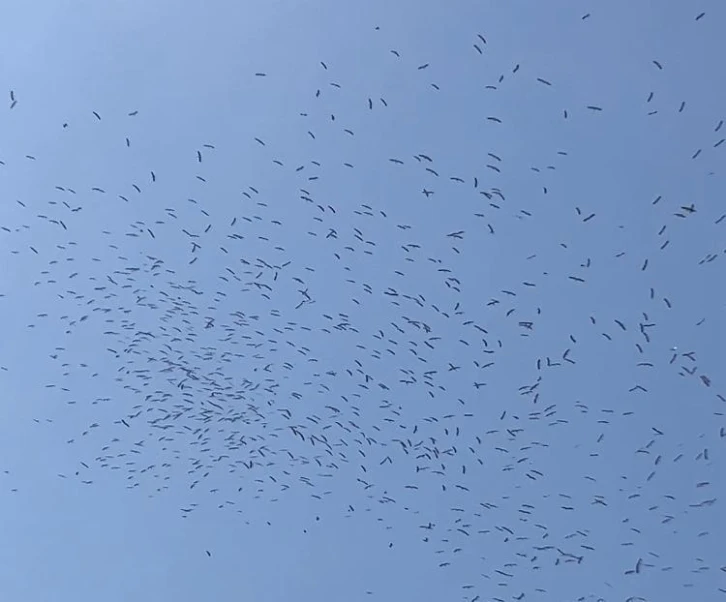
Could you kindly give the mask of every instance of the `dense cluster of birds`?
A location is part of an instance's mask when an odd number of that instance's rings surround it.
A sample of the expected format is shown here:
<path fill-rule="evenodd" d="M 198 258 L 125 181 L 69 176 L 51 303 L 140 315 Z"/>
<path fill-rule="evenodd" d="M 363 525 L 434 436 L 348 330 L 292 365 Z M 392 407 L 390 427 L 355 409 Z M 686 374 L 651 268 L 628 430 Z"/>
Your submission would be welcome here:
<path fill-rule="evenodd" d="M 648 573 L 692 589 L 721 571 L 700 548 L 717 516 L 716 476 L 726 437 L 719 407 L 726 402 L 713 362 L 680 343 L 723 325 L 723 318 L 682 312 L 677 281 L 683 272 L 710 286 L 726 252 L 717 245 L 726 217 L 710 199 L 672 198 L 657 186 L 650 198 L 632 198 L 645 217 L 634 224 L 598 199 L 571 198 L 566 179 L 576 177 L 568 163 L 583 150 L 553 140 L 537 164 L 525 165 L 512 148 L 497 148 L 508 118 L 482 110 L 465 151 L 478 146 L 479 156 L 461 162 L 456 140 L 441 148 L 395 138 L 396 112 L 439 110 L 439 97 L 456 95 L 456 81 L 431 59 L 411 57 L 403 48 L 385 48 L 378 27 L 369 52 L 418 91 L 419 99 L 359 91 L 350 72 L 326 58 L 297 111 L 298 131 L 253 134 L 236 149 L 209 139 L 156 163 L 135 151 L 151 133 L 142 108 L 114 116 L 98 106 L 56 125 L 70 146 L 76 130 L 98 141 L 97 152 L 111 167 L 96 174 L 85 168 L 41 191 L 42 173 L 53 160 L 40 149 L 2 152 L 0 178 L 31 178 L 39 188 L 5 211 L 0 231 L 4 265 L 21 264 L 28 286 L 1 290 L 2 297 L 29 296 L 42 308 L 24 331 L 41 330 L 57 342 L 43 353 L 59 376 L 44 389 L 84 425 L 65 442 L 71 450 L 82 439 L 98 451 L 58 476 L 92 486 L 100 471 L 118 471 L 130 489 L 159 495 L 178 482 L 186 489 L 179 513 L 186 518 L 206 503 L 235 513 L 240 496 L 270 502 L 294 488 L 349 515 L 372 509 L 387 525 L 411 516 L 443 572 L 468 555 L 481 558 L 481 570 L 462 586 L 465 601 L 549 600 L 553 568 L 591 573 L 599 557 L 620 572 L 600 579 L 604 583 L 633 579 L 631 602 L 648 599 L 635 580 Z M 484 98 L 557 90 L 557 81 L 515 62 L 479 81 Z M 609 112 L 607 105 L 570 103 L 562 91 L 543 118 L 581 129 Z M 657 84 L 646 97 L 633 100 L 635 120 L 684 113 L 686 102 L 657 106 Z M 722 119 L 702 134 L 703 147 L 683 152 L 684 164 L 723 152 Z M 666 429 L 662 415 L 699 415 L 698 436 Z M 489 35 L 472 32 L 467 61 L 486 56 L 494 42 Z M 8 95 L 13 119 L 25 119 L 21 89 Z M 657 399 L 650 391 L 665 384 L 689 399 Z M 695 549 L 690 565 L 672 564 L 670 550 Z M 678 529 L 685 516 L 703 515 L 701 532 Z M 261 95 L 274 73 L 260 71 L 249 75 Z M 643 67 L 666 72 L 668 66 L 655 59 Z M 726 581 L 698 598 L 726 593 Z M 609 599 L 605 589 L 579 599 Z M 13 371 L 4 359 L 2 379 Z"/>

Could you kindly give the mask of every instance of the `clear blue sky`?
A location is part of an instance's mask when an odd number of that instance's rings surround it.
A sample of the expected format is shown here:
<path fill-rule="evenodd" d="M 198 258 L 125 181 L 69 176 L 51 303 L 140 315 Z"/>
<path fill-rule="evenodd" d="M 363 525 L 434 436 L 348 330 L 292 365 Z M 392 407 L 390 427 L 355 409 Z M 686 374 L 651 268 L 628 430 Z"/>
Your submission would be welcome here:
<path fill-rule="evenodd" d="M 0 162 L 0 599 L 32 602 L 55 600 L 454 601 L 726 600 L 723 505 L 726 442 L 724 233 L 726 88 L 722 76 L 726 8 L 720 2 L 473 2 L 231 2 L 91 2 L 5 2 L 0 9 Z"/>

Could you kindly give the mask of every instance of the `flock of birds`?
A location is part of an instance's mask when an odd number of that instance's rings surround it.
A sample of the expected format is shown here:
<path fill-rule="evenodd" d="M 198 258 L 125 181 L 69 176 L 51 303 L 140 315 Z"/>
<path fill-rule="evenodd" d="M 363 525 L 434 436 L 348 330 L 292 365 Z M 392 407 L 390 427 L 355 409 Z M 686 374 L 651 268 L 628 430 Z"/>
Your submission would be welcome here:
<path fill-rule="evenodd" d="M 346 94 L 352 76 L 325 59 L 297 117 L 301 126 L 294 144 L 257 132 L 234 159 L 230 147 L 210 140 L 179 152 L 183 164 L 118 163 L 108 182 L 81 172 L 40 195 L 19 198 L 0 226 L 2 263 L 21 262 L 30 287 L 1 290 L 1 298 L 32 296 L 43 308 L 25 331 L 40 330 L 57 341 L 45 354 L 59 377 L 44 388 L 87 424 L 65 442 L 98 450 L 58 476 L 92 486 L 100 471 L 121 473 L 129 489 L 159 495 L 180 482 L 186 491 L 179 515 L 187 518 L 205 504 L 240 513 L 238 499 L 276 500 L 295 488 L 316 502 L 329 501 L 346 515 L 370 511 L 391 528 L 405 516 L 413 519 L 442 572 L 467 555 L 481 556 L 481 571 L 462 586 L 465 601 L 549 600 L 551 593 L 537 578 L 554 570 L 590 572 L 604 554 L 622 571 L 602 581 L 671 574 L 685 587 L 696 588 L 704 576 L 726 571 L 696 554 L 690 566 L 670 564 L 668 549 L 648 541 L 707 541 L 708 530 L 690 534 L 678 530 L 686 514 L 716 521 L 718 467 L 726 436 L 719 409 L 726 398 L 696 349 L 681 349 L 668 330 L 693 333 L 724 324 L 722 317 L 684 315 L 662 270 L 677 272 L 685 223 L 704 252 L 686 271 L 704 275 L 726 253 L 712 245 L 726 218 L 706 199 L 677 199 L 658 192 L 643 202 L 650 223 L 635 225 L 639 247 L 632 252 L 618 238 L 624 229 L 601 217 L 602 206 L 569 200 L 561 179 L 575 150 L 554 146 L 538 165 L 524 166 L 512 154 L 481 142 L 475 168 L 455 167 L 456 148 L 409 148 L 400 140 L 365 156 L 385 138 L 365 143 L 380 115 L 403 104 L 400 96 Z M 130 156 L 150 132 L 134 125 L 144 109 L 117 116 L 91 106 L 82 118 L 57 123 L 64 137 L 79 129 Z M 414 60 L 400 47 L 381 51 L 392 70 L 419 83 L 420 95 L 446 95 L 433 61 Z M 487 94 L 500 94 L 509 84 L 554 89 L 557 83 L 516 63 L 481 84 Z M 39 150 L 0 156 L 0 178 L 7 179 L 19 166 L 34 179 L 52 159 Z M 658 408 L 674 413 L 697 411 L 710 418 L 694 440 L 662 426 Z M 565 107 L 546 118 L 582 124 L 609 109 L 593 104 Z M 723 121 L 716 121 L 700 149 L 684 156 L 684 163 L 721 150 Z M 682 404 L 652 397 L 651 388 L 678 381 L 691 398 Z M 474 33 L 470 52 L 485 58 L 493 41 Z M 13 119 L 24 119 L 22 91 L 9 92 Z M 505 126 L 507 119 L 484 112 L 477 119 L 487 127 Z M 615 546 L 601 540 L 601 524 L 623 536 Z M 258 174 L 239 176 L 234 164 L 242 155 Z M 643 120 L 658 114 L 652 91 L 644 101 Z M 257 72 L 251 80 L 263 86 L 275 73 Z M 354 497 L 340 497 L 343 482 L 359 491 Z M 607 590 L 578 599 L 609 600 Z M 8 378 L 14 369 L 4 360 L 0 378 Z M 650 69 L 668 68 L 654 59 Z M 439 511 L 424 510 L 432 499 Z M 627 602 L 648 599 L 636 593 Z"/>

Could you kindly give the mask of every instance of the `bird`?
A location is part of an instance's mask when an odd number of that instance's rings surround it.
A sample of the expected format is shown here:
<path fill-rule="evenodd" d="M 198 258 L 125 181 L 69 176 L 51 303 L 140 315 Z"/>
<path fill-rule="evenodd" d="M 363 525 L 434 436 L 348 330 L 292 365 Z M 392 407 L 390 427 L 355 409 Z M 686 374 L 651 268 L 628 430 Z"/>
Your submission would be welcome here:
<path fill-rule="evenodd" d="M 21 444 L 60 440 L 64 453 L 47 455 L 66 488 L 122 483 L 129 495 L 172 496 L 180 502 L 170 520 L 219 512 L 226 525 L 272 527 L 285 503 L 297 510 L 284 519 L 305 536 L 355 523 L 389 563 L 400 562 L 410 544 L 429 556 L 431 577 L 460 588 L 466 600 L 604 599 L 621 591 L 658 597 L 649 574 L 668 573 L 669 582 L 704 600 L 714 598 L 713 563 L 718 535 L 718 493 L 711 475 L 720 465 L 722 386 L 703 334 L 714 324 L 721 250 L 715 242 L 723 217 L 718 209 L 719 119 L 702 123 L 692 108 L 709 69 L 691 73 L 694 83 L 670 98 L 662 90 L 678 81 L 673 69 L 648 70 L 659 43 L 625 28 L 617 31 L 642 86 L 623 86 L 623 57 L 603 54 L 596 70 L 576 43 L 564 71 L 553 41 L 572 38 L 573 27 L 602 28 L 589 42 L 613 33 L 597 13 L 560 18 L 541 40 L 537 66 L 502 50 L 503 31 L 487 19 L 486 39 L 446 20 L 432 19 L 434 45 L 424 50 L 387 27 L 357 31 L 356 57 L 339 51 L 328 36 L 317 36 L 315 58 L 302 46 L 285 58 L 296 77 L 255 81 L 254 90 L 227 89 L 230 107 L 256 101 L 253 117 L 205 101 L 195 88 L 167 114 L 180 131 L 164 129 L 131 85 L 123 93 L 145 113 L 141 120 L 114 121 L 111 103 L 94 100 L 103 127 L 64 126 L 62 150 L 41 137 L 65 121 L 56 110 L 40 116 L 24 89 L 22 110 L 8 114 L 9 126 L 25 133 L 3 147 L 2 176 L 10 195 L 0 218 L 3 264 L 12 278 L 0 286 L 6 339 L 19 344 L 0 348 L 3 385 L 24 408 L 12 425 Z M 711 65 L 685 34 L 667 39 L 687 64 Z M 573 578 L 602 569 L 608 557 L 608 583 Z M 697 34 L 716 48 L 719 41 L 705 19 Z M 689 147 L 662 132 L 690 131 Z M 688 422 L 683 416 L 672 396 L 688 398 Z M 696 27 L 687 14 L 679 17 L 678 28 Z M 622 138 L 614 164 L 608 144 Z M 618 103 L 597 90 L 618 90 Z M 663 550 L 679 549 L 679 564 Z M 678 175 L 675 189 L 662 174 Z M 151 174 L 142 190 L 138 173 Z"/>

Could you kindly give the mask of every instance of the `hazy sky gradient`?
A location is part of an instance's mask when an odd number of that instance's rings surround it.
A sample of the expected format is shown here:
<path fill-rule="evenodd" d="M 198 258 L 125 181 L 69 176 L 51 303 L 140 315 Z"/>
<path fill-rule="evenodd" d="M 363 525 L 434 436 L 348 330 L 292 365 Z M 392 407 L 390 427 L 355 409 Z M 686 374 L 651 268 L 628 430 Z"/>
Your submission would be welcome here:
<path fill-rule="evenodd" d="M 444 601 L 537 600 L 726 600 L 723 509 L 726 432 L 723 379 L 726 297 L 724 175 L 726 86 L 721 76 L 726 8 L 722 3 L 588 2 L 329 2 L 66 2 L 6 2 L 0 9 L 0 79 L 8 92 L 0 116 L 0 526 L 0 599 L 29 601 L 66 600 Z M 305 442 L 288 427 L 304 424 Z"/>

